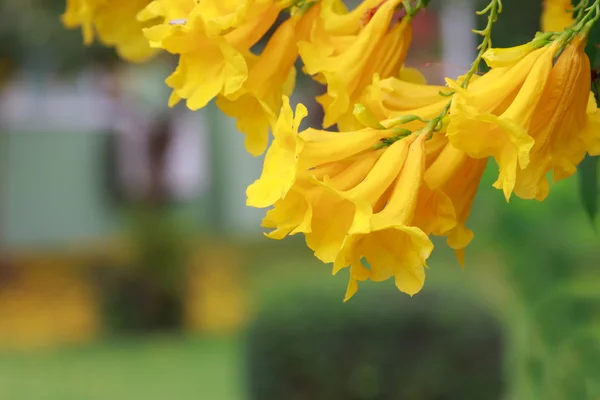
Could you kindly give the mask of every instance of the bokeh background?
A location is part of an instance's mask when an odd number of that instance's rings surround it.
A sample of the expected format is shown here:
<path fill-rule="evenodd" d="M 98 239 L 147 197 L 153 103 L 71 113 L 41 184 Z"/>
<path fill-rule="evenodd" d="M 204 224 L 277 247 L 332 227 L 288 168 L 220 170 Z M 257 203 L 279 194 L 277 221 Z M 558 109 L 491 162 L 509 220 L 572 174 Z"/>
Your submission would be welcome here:
<path fill-rule="evenodd" d="M 264 211 L 245 208 L 245 187 L 260 175 L 262 161 L 247 154 L 233 121 L 221 115 L 213 104 L 194 114 L 183 107 L 167 110 L 168 91 L 163 82 L 177 60 L 165 55 L 146 65 L 129 65 L 118 60 L 110 49 L 82 46 L 80 31 L 65 31 L 58 20 L 65 6 L 62 0 L 0 1 L 0 400 L 208 399 L 447 400 L 462 399 L 600 399 L 600 238 L 579 203 L 577 177 L 558 183 L 543 203 L 514 198 L 506 205 L 501 193 L 491 187 L 496 171 L 492 162 L 485 175 L 469 222 L 477 236 L 468 249 L 466 267 L 463 271 L 443 241 L 437 241 L 424 290 L 412 298 L 397 291 L 391 282 L 361 285 L 359 293 L 347 304 L 342 302 L 347 276 L 317 262 L 298 236 L 278 243 L 262 237 L 260 223 Z M 407 65 L 420 68 L 432 83 L 443 82 L 443 75 L 456 76 L 467 71 L 477 43 L 470 29 L 484 23 L 473 14 L 482 1 L 431 1 L 432 7 L 416 19 L 414 41 Z M 504 0 L 505 9 L 492 35 L 496 47 L 525 43 L 538 29 L 541 1 Z M 309 105 L 311 125 L 318 125 L 321 114 L 312 97 L 323 89 L 302 75 L 293 99 Z"/>

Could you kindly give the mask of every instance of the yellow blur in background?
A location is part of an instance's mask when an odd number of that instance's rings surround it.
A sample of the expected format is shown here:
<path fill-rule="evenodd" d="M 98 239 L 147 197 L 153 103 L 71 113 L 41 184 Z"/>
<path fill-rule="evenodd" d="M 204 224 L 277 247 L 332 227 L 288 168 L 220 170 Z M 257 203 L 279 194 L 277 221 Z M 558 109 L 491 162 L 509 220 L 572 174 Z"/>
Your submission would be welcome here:
<path fill-rule="evenodd" d="M 96 250 L 87 252 L 65 252 L 60 254 L 44 253 L 13 257 L 3 268 L 0 289 L 0 313 L 2 320 L 0 327 L 0 348 L 6 349 L 19 348 L 23 349 L 51 347 L 55 345 L 90 342 L 100 337 L 106 328 L 103 323 L 100 294 L 87 269 L 94 258 Z M 235 248 L 223 246 L 207 250 L 198 245 L 195 253 L 190 254 L 186 272 L 186 284 L 184 298 L 184 328 L 189 331 L 220 335 L 240 331 L 249 317 L 248 295 L 241 282 L 240 272 L 241 264 Z M 124 257 L 113 249 L 112 260 Z M 115 262 L 103 268 L 119 268 Z M 111 253 L 109 249 L 101 252 L 106 255 Z"/>

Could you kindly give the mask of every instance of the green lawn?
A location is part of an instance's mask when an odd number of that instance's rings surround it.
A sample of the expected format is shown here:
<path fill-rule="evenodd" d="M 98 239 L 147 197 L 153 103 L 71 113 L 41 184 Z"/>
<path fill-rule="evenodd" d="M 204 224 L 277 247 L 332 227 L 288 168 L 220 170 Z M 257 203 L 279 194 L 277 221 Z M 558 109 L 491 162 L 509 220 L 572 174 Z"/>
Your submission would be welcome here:
<path fill-rule="evenodd" d="M 243 398 L 243 380 L 239 342 L 234 339 L 211 339 L 162 338 L 158 339 L 131 340 L 104 344 L 85 348 L 57 350 L 27 354 L 0 354 L 0 399 L 11 400 L 154 400 L 172 399 L 183 400 L 189 399 L 234 400 Z"/>

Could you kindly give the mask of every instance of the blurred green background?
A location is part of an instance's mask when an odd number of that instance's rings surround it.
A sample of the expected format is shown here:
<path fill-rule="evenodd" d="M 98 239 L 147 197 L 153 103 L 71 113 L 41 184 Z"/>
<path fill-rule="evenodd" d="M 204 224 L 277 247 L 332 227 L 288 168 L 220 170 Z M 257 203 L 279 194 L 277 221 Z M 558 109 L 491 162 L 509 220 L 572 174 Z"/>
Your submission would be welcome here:
<path fill-rule="evenodd" d="M 0 365 L 0 399 L 197 399 L 226 400 L 249 399 L 416 399 L 600 399 L 600 240 L 579 201 L 576 177 L 557 183 L 544 203 L 513 198 L 509 205 L 491 185 L 497 172 L 492 162 L 484 177 L 469 223 L 477 236 L 467 250 L 466 268 L 462 270 L 443 241 L 437 240 L 424 290 L 412 298 L 396 291 L 391 282 L 364 284 L 350 303 L 342 303 L 347 277 L 343 272 L 332 278 L 329 267 L 317 262 L 298 236 L 278 243 L 263 238 L 259 227 L 262 211 L 245 208 L 245 187 L 260 175 L 261 161 L 247 154 L 233 122 L 221 115 L 213 104 L 196 114 L 181 108 L 167 111 L 165 79 L 176 61 L 165 55 L 142 67 L 119 62 L 110 49 L 82 46 L 80 32 L 64 30 L 57 19 L 65 5 L 60 1 L 0 2 Z M 415 39 L 407 65 L 421 68 L 432 82 L 439 82 L 445 73 L 460 75 L 468 66 L 476 44 L 468 29 L 480 23 L 472 14 L 479 1 L 439 1 L 415 22 Z M 509 46 L 528 40 L 538 28 L 540 1 L 504 1 L 505 10 L 494 32 L 494 45 Z M 309 104 L 312 125 L 318 124 L 321 114 L 312 98 L 321 88 L 300 76 L 295 100 Z"/>

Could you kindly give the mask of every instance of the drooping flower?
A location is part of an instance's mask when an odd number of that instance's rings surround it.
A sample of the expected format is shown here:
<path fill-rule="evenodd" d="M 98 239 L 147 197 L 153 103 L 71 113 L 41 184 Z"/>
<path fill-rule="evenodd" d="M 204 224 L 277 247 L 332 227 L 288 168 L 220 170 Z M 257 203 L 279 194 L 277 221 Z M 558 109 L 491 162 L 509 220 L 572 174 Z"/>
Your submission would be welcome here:
<path fill-rule="evenodd" d="M 411 137 L 395 142 L 384 152 L 394 156 L 390 165 L 386 166 L 388 180 L 379 183 L 380 193 L 375 198 L 376 209 L 364 231 L 356 230 L 346 237 L 341 250 L 334 261 L 334 273 L 346 267 L 350 267 L 350 278 L 345 300 L 353 296 L 358 288 L 358 281 L 369 279 L 375 281 L 382 281 L 393 277 L 398 289 L 410 295 L 418 293 L 424 285 L 426 261 L 433 249 L 433 245 L 426 233 L 413 223 L 419 202 L 425 167 L 425 134 L 415 138 Z M 373 175 L 373 180 L 382 178 Z M 385 201 L 381 201 L 380 196 L 385 196 Z"/>
<path fill-rule="evenodd" d="M 487 159 L 475 159 L 470 157 L 465 153 L 454 148 L 450 143 L 446 143 L 439 155 L 429 163 L 425 172 L 424 180 L 428 188 L 433 192 L 440 191 L 449 198 L 452 204 L 456 218 L 456 226 L 447 232 L 442 232 L 443 235 L 448 237 L 447 242 L 450 247 L 455 250 L 458 260 L 464 267 L 465 249 L 474 237 L 474 233 L 466 227 L 480 182 L 487 163 Z"/>
<path fill-rule="evenodd" d="M 473 238 L 473 233 L 465 226 L 484 170 L 488 159 L 475 159 L 468 156 L 465 152 L 455 149 L 446 138 L 445 125 L 426 142 L 426 168 L 424 179 L 428 191 L 419 199 L 429 208 L 434 204 L 450 201 L 452 210 L 448 211 L 448 207 L 434 207 L 450 215 L 456 215 L 456 225 L 453 229 L 437 231 L 427 228 L 429 221 L 422 220 L 418 223 L 426 232 L 448 237 L 448 245 L 455 250 L 461 265 L 464 265 L 464 250 Z M 408 121 L 403 126 L 413 130 L 423 129 L 424 124 L 421 119 L 430 120 L 440 114 L 451 98 L 441 94 L 449 92 L 448 88 L 440 86 L 407 82 L 393 77 L 381 80 L 376 75 L 372 83 L 366 90 L 361 100 L 367 109 L 378 119 L 403 120 Z M 427 214 L 434 222 L 445 219 L 444 215 Z M 418 116 L 420 119 L 411 121 L 411 116 Z"/>
<path fill-rule="evenodd" d="M 284 96 L 282 109 L 273 132 L 273 141 L 265 157 L 263 171 L 261 177 L 247 188 L 247 205 L 252 207 L 263 208 L 271 206 L 277 201 L 284 198 L 295 183 L 298 169 L 298 157 L 303 149 L 303 141 L 298 135 L 298 130 L 301 122 L 307 115 L 306 107 L 300 103 L 296 108 L 295 116 L 290 106 L 288 98 Z"/>
<path fill-rule="evenodd" d="M 174 90 L 168 103 L 171 107 L 182 99 L 186 99 L 188 107 L 193 110 L 201 109 L 211 100 L 220 94 L 226 97 L 237 93 L 248 78 L 248 63 L 246 59 L 250 48 L 269 30 L 281 10 L 272 0 L 236 0 L 226 1 L 210 0 L 199 2 L 192 0 L 154 0 L 138 17 L 142 20 L 158 20 L 162 22 L 145 29 L 144 33 L 153 47 L 161 48 L 171 53 L 179 55 L 179 63 L 175 71 L 165 82 Z"/>
<path fill-rule="evenodd" d="M 379 74 L 374 74 L 373 81 L 364 91 L 361 97 L 360 101 L 378 120 L 382 120 L 399 117 L 405 115 L 416 115 L 423 119 L 430 119 L 438 115 L 450 99 L 439 94 L 448 92 L 448 88 L 441 86 L 419 83 L 415 83 L 393 77 L 384 79 L 380 79 Z"/>
<path fill-rule="evenodd" d="M 544 0 L 541 22 L 542 30 L 546 32 L 553 31 L 559 32 L 561 31 L 573 23 L 573 7 L 572 0 Z"/>
<path fill-rule="evenodd" d="M 121 58 L 134 62 L 142 62 L 147 60 L 156 52 L 149 45 L 141 30 L 149 24 L 137 21 L 136 16 L 143 8 L 147 6 L 150 0 L 127 0 L 119 1 L 97 0 L 67 0 L 65 12 L 62 16 L 62 21 L 67 28 L 74 28 L 81 27 L 85 44 L 90 45 L 96 36 L 103 45 L 115 48 Z"/>
<path fill-rule="evenodd" d="M 352 114 L 353 105 L 358 102 L 363 91 L 371 82 L 373 75 L 377 73 L 382 78 L 397 75 L 401 69 L 411 40 L 411 27 L 409 18 L 403 18 L 398 22 L 397 6 L 401 5 L 401 0 L 388 0 L 380 2 L 371 9 L 361 15 L 356 12 L 351 13 L 340 23 L 342 17 L 336 17 L 336 13 L 326 12 L 331 9 L 324 5 L 320 23 L 316 24 L 309 41 L 300 43 L 300 53 L 307 73 L 314 76 L 316 80 L 327 85 L 327 92 L 316 99 L 325 109 L 324 128 L 329 127 L 337 123 L 340 130 L 356 130 L 357 124 Z M 328 23 L 330 18 L 339 23 Z"/>
<path fill-rule="evenodd" d="M 517 170 L 526 168 L 529 163 L 529 153 L 534 144 L 534 139 L 527 133 L 533 117 L 533 112 L 540 99 L 552 68 L 553 51 L 548 48 L 534 51 L 511 67 L 495 70 L 501 74 L 492 74 L 493 70 L 476 81 L 466 91 L 456 83 L 448 79 L 449 86 L 457 92 L 454 96 L 447 136 L 454 147 L 465 152 L 471 157 L 480 159 L 492 156 L 499 166 L 499 178 L 494 184 L 495 188 L 503 189 L 506 199 L 510 198 L 516 183 Z M 508 103 L 508 107 L 496 105 Z"/>
<path fill-rule="evenodd" d="M 537 50 L 532 50 L 524 57 L 520 57 L 513 65 L 494 69 L 464 90 L 454 82 L 448 82 L 457 92 L 451 113 L 451 122 L 448 128 L 448 137 L 453 146 L 476 158 L 493 157 L 500 167 L 499 177 L 494 186 L 503 190 L 507 200 L 513 192 L 521 198 L 543 200 L 550 190 L 545 174 L 554 170 L 554 181 L 571 176 L 589 148 L 595 134 L 593 130 L 594 122 L 598 117 L 595 108 L 595 102 L 590 97 L 590 72 L 589 61 L 584 53 L 585 37 L 578 35 L 570 42 L 566 44 L 560 40 Z M 491 98 L 501 105 L 494 107 Z"/>
<path fill-rule="evenodd" d="M 356 291 L 358 281 L 368 279 L 379 281 L 394 277 L 397 288 L 413 296 L 423 286 L 425 262 L 434 247 L 427 235 L 433 233 L 440 234 L 451 231 L 456 225 L 455 213 L 449 198 L 440 192 L 432 193 L 424 183 L 427 155 L 425 134 L 416 133 L 400 138 L 385 146 L 381 146 L 382 140 L 397 135 L 395 128 L 376 129 L 367 127 L 359 130 L 339 133 L 310 129 L 297 133 L 300 118 L 306 114 L 300 105 L 295 119 L 285 98 L 284 104 L 274 132 L 274 140 L 267 153 L 262 176 L 247 189 L 248 205 L 258 207 L 274 206 L 266 215 L 262 226 L 275 229 L 266 235 L 277 240 L 289 235 L 304 233 L 307 244 L 321 261 L 334 264 L 334 273 L 346 267 L 350 268 L 350 278 L 346 300 Z M 362 258 L 370 267 L 363 267 Z"/>
<path fill-rule="evenodd" d="M 229 96 L 220 95 L 217 100 L 217 104 L 224 113 L 237 119 L 237 128 L 246 135 L 246 147 L 251 154 L 256 155 L 263 153 L 268 143 L 268 137 L 269 127 L 274 125 L 282 105 L 282 95 L 290 96 L 295 86 L 296 73 L 294 64 L 298 56 L 297 43 L 308 36 L 314 20 L 319 12 L 320 4 L 312 6 L 306 13 L 297 13 L 284 22 L 275 32 L 260 55 L 255 56 L 249 53 L 246 57 L 249 67 L 247 79 L 239 90 Z"/>

